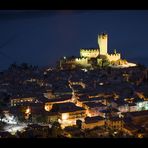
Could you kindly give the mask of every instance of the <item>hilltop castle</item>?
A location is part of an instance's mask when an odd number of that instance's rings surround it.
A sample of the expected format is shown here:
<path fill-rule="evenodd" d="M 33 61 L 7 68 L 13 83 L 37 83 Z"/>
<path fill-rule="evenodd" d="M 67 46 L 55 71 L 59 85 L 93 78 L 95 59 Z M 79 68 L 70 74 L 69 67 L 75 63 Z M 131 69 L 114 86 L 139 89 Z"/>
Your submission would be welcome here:
<path fill-rule="evenodd" d="M 122 56 L 118 53 L 116 53 L 116 51 L 112 54 L 108 54 L 108 48 L 107 50 L 108 44 L 108 35 L 104 33 L 99 35 L 98 36 L 98 44 L 99 48 L 97 49 L 80 49 L 80 57 L 89 58 L 99 58 L 99 56 L 106 56 L 106 58 L 110 61 L 116 61 L 120 59 L 121 57 Z"/>
<path fill-rule="evenodd" d="M 74 67 L 79 66 L 85 68 L 102 66 L 103 64 L 110 65 L 115 64 L 115 63 L 119 65 L 127 64 L 128 62 L 121 60 L 121 54 L 116 52 L 116 50 L 114 50 L 114 53 L 110 54 L 108 52 L 108 35 L 104 33 L 100 34 L 99 34 L 97 39 L 98 41 L 98 48 L 93 48 L 89 49 L 83 48 L 80 49 L 80 57 L 68 57 L 70 58 L 63 57 L 65 58 L 60 61 L 60 67 L 67 67 L 76 68 Z"/>

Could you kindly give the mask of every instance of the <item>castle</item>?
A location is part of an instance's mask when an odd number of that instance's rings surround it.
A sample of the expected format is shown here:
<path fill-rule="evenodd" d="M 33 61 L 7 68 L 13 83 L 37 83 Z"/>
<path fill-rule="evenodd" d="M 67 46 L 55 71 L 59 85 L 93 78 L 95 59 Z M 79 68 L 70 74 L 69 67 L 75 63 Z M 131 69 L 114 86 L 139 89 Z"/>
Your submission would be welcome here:
<path fill-rule="evenodd" d="M 121 65 L 125 64 L 125 60 L 123 64 L 123 61 L 121 59 L 121 54 L 116 52 L 116 50 L 114 50 L 114 53 L 110 54 L 108 52 L 108 35 L 104 33 L 98 35 L 98 48 L 88 49 L 84 48 L 80 49 L 80 57 L 74 58 L 76 57 L 70 58 L 64 58 L 62 61 L 60 65 L 63 67 L 65 65 L 74 68 L 77 66 L 83 67 L 85 68 L 90 67 L 99 66 L 103 64 L 110 65 L 117 63 L 120 65 Z M 126 64 L 128 63 L 127 61 Z"/>

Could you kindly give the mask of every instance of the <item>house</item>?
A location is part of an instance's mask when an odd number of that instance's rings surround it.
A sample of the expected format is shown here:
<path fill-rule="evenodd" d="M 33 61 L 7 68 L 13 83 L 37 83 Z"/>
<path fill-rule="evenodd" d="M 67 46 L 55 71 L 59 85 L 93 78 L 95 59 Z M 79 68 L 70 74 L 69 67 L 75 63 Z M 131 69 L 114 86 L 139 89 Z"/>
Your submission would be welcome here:
<path fill-rule="evenodd" d="M 132 121 L 137 123 L 142 121 L 146 121 L 148 118 L 148 110 L 144 110 L 142 111 L 131 112 L 123 113 L 124 118 L 125 117 L 127 117 L 131 118 Z"/>
<path fill-rule="evenodd" d="M 137 104 L 133 102 L 134 103 L 128 103 L 129 111 L 130 112 L 134 112 L 138 110 Z"/>
<path fill-rule="evenodd" d="M 71 97 L 67 98 L 60 98 L 50 99 L 47 101 L 46 102 L 44 107 L 46 111 L 50 111 L 52 108 L 53 104 L 63 103 L 70 102 L 71 101 Z"/>
<path fill-rule="evenodd" d="M 119 117 L 120 115 L 120 111 L 118 109 L 111 107 L 106 108 L 108 109 L 104 109 L 99 111 L 99 115 L 105 118 L 107 118 L 111 116 L 115 117 Z"/>
<path fill-rule="evenodd" d="M 34 102 L 35 101 L 35 97 L 27 96 L 29 97 L 15 97 L 11 98 L 11 106 L 14 106 L 19 105 L 25 102 Z"/>
<path fill-rule="evenodd" d="M 123 126 L 123 119 L 118 117 L 110 117 L 107 121 L 106 123 L 108 127 L 109 127 L 116 130 L 122 130 Z"/>
<path fill-rule="evenodd" d="M 58 120 L 60 116 L 58 113 L 54 112 L 48 112 L 47 117 L 47 122 L 50 123 L 58 122 Z"/>
<path fill-rule="evenodd" d="M 123 132 L 131 136 L 135 135 L 138 131 L 137 127 L 133 124 L 129 123 L 131 124 L 125 124 L 122 129 Z"/>
<path fill-rule="evenodd" d="M 111 106 L 117 109 L 122 113 L 123 112 L 133 112 L 138 110 L 138 106 L 137 105 L 134 101 L 130 102 L 125 101 L 121 100 L 115 100 L 111 102 Z"/>
<path fill-rule="evenodd" d="M 105 125 L 105 119 L 103 117 L 99 116 L 96 116 L 92 117 L 86 117 L 84 122 L 82 124 L 82 129 L 92 129 L 96 127 L 103 126 Z"/>
<path fill-rule="evenodd" d="M 94 102 L 99 103 L 99 102 L 103 104 L 105 104 L 104 101 L 105 103 L 105 99 L 101 97 L 96 98 L 94 97 L 90 98 L 87 96 L 81 96 L 81 98 L 80 96 L 78 100 L 77 98 L 77 105 L 82 107 L 84 103 L 90 102 Z"/>
<path fill-rule="evenodd" d="M 102 110 L 107 109 L 107 106 L 99 102 L 98 103 L 94 102 L 85 102 L 87 103 L 83 103 L 83 107 L 87 110 L 87 115 L 90 116 L 97 116 L 101 113 L 98 111 Z"/>
<path fill-rule="evenodd" d="M 76 106 L 74 103 L 68 102 L 67 103 L 63 103 L 53 104 L 53 106 L 51 110 L 50 111 L 50 112 L 54 112 L 59 114 L 59 120 L 58 120 L 61 125 L 62 128 L 66 128 L 64 127 L 69 126 L 76 125 L 76 120 L 81 120 L 83 121 L 86 116 L 86 110 L 84 108 Z"/>

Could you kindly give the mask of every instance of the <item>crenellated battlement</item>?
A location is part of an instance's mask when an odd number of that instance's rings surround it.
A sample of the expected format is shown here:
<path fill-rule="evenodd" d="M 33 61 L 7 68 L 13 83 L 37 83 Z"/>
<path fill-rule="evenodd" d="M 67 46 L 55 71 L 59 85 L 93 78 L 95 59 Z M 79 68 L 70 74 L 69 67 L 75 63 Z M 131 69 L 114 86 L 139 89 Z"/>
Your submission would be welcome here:
<path fill-rule="evenodd" d="M 114 56 L 119 56 L 120 54 L 121 53 L 117 53 L 115 54 L 109 54 L 107 55 Z"/>
<path fill-rule="evenodd" d="M 77 65 L 81 65 L 85 67 L 87 67 L 91 65 L 89 64 L 88 63 L 88 58 L 77 58 L 76 57 L 75 62 Z"/>
<path fill-rule="evenodd" d="M 80 49 L 80 56 L 83 57 L 92 58 L 96 58 L 99 54 L 99 49 Z"/>
<path fill-rule="evenodd" d="M 81 51 L 86 52 L 92 52 L 99 51 L 99 49 L 92 48 L 84 49 L 86 48 L 81 48 L 80 51 L 81 53 Z"/>
<path fill-rule="evenodd" d="M 70 60 L 66 60 L 66 63 L 70 64 L 75 63 L 75 59 L 68 59 Z"/>
<path fill-rule="evenodd" d="M 108 35 L 104 33 L 99 35 L 98 34 L 98 38 L 103 38 L 103 39 L 108 37 Z"/>
<path fill-rule="evenodd" d="M 76 58 L 75 61 L 88 61 L 88 58 Z"/>
<path fill-rule="evenodd" d="M 119 53 L 115 53 L 117 54 L 107 54 L 107 57 L 109 61 L 116 61 L 120 59 L 121 59 L 121 54 Z"/>

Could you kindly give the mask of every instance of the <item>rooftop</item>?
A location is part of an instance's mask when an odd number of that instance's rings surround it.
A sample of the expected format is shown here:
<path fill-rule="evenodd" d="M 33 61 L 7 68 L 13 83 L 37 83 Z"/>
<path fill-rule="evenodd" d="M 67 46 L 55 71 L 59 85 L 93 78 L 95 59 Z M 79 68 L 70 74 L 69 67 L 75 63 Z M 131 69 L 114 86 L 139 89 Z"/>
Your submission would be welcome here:
<path fill-rule="evenodd" d="M 53 99 L 47 99 L 46 103 L 47 102 L 50 102 L 48 103 L 53 102 L 60 102 L 72 99 L 70 98 L 55 98 Z"/>
<path fill-rule="evenodd" d="M 122 118 L 116 117 L 112 117 L 108 120 L 113 121 L 121 121 Z"/>
<path fill-rule="evenodd" d="M 100 116 L 95 116 L 93 117 L 87 117 L 85 118 L 85 122 L 86 124 L 93 123 L 97 122 L 101 120 L 104 120 L 104 118 Z"/>
<path fill-rule="evenodd" d="M 76 105 L 70 102 L 66 102 L 68 103 L 63 103 L 53 104 L 53 106 L 51 110 L 51 112 L 56 112 L 63 113 L 72 112 L 86 110 L 84 108 L 76 106 Z"/>
<path fill-rule="evenodd" d="M 128 115 L 135 116 L 135 117 L 138 116 L 148 116 L 148 110 L 145 110 L 141 111 L 131 112 L 123 113 L 123 115 L 128 116 Z"/>
<path fill-rule="evenodd" d="M 84 102 L 89 102 L 87 101 L 91 102 L 100 101 L 105 99 L 101 97 L 95 98 L 81 97 L 83 98 L 80 97 L 79 101 Z"/>
<path fill-rule="evenodd" d="M 105 107 L 105 105 L 101 103 L 89 102 L 83 104 L 85 104 L 85 105 L 91 108 L 98 107 Z"/>
<path fill-rule="evenodd" d="M 137 126 L 136 126 L 132 124 L 126 124 L 124 127 L 124 128 L 129 130 L 132 131 L 137 131 L 138 130 Z"/>

